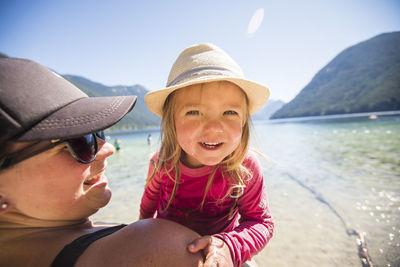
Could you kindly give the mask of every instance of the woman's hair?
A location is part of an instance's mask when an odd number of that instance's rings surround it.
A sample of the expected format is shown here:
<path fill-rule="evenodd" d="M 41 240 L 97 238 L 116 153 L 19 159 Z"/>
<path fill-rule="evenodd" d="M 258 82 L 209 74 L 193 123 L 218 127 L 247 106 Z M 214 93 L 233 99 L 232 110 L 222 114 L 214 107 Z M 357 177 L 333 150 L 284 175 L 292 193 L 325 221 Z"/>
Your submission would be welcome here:
<path fill-rule="evenodd" d="M 14 152 L 15 147 L 16 143 L 11 141 L 7 141 L 1 145 L 0 148 L 0 166 L 2 163 L 3 158 Z M 0 172 L 4 171 L 3 170 L 12 168 L 15 166 L 13 166 L 3 169 L 1 169 Z"/>
<path fill-rule="evenodd" d="M 156 162 L 153 162 L 154 166 L 153 172 L 148 176 L 146 184 L 148 184 L 154 176 L 159 170 L 164 169 L 166 174 L 173 183 L 174 181 L 174 187 L 172 193 L 165 210 L 169 208 L 176 194 L 180 180 L 180 176 L 179 162 L 182 154 L 182 150 L 178 142 L 175 125 L 175 121 L 176 91 L 168 95 L 163 107 L 163 114 L 160 133 L 161 145 Z M 221 166 L 223 175 L 230 178 L 230 189 L 223 198 L 232 197 L 234 200 L 234 204 L 231 209 L 230 216 L 232 216 L 237 200 L 243 193 L 245 185 L 244 181 L 250 176 L 249 170 L 242 164 L 248 150 L 250 135 L 250 117 L 248 105 L 248 99 L 245 93 L 243 92 L 246 100 L 246 104 L 242 132 L 241 141 L 238 147 L 219 164 L 215 166 L 213 171 L 208 180 L 201 204 L 199 208 L 202 209 L 207 194 L 212 184 L 217 168 Z"/>
<path fill-rule="evenodd" d="M 0 147 L 0 159 L 5 156 L 7 155 L 7 153 L 9 145 L 10 144 L 6 143 L 1 146 Z"/>

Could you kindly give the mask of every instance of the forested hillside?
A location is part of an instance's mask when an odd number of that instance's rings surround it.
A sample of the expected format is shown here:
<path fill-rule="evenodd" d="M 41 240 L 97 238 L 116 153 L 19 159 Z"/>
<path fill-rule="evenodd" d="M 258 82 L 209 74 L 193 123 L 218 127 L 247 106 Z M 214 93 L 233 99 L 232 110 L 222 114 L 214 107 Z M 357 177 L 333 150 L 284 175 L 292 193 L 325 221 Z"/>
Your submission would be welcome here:
<path fill-rule="evenodd" d="M 112 129 L 134 129 L 152 127 L 156 127 L 160 125 L 160 118 L 148 110 L 144 102 L 144 97 L 148 90 L 142 86 L 138 85 L 130 86 L 106 86 L 100 83 L 94 82 L 80 76 L 72 75 L 61 75 L 65 78 L 78 87 L 90 96 L 104 96 L 127 95 L 136 95 L 138 98 L 135 106 L 133 110 L 125 116 L 122 120 L 112 127 Z"/>
<path fill-rule="evenodd" d="M 337 56 L 315 75 L 311 82 L 291 101 L 271 116 L 271 119 L 294 117 L 326 115 L 366 112 L 385 111 L 400 110 L 400 32 L 382 34 L 353 46 L 346 49 Z"/>

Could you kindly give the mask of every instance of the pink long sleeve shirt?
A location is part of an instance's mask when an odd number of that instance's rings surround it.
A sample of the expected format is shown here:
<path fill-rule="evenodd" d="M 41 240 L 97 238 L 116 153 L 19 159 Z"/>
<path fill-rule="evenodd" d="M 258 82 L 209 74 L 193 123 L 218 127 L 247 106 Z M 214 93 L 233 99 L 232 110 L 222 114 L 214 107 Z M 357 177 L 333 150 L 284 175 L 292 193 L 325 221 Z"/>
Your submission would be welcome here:
<path fill-rule="evenodd" d="M 251 172 L 252 177 L 245 182 L 246 186 L 243 194 L 238 200 L 231 219 L 229 221 L 230 210 L 235 201 L 230 197 L 224 198 L 229 189 L 228 179 L 223 177 L 220 166 L 217 170 L 211 187 L 208 193 L 202 210 L 199 209 L 205 190 L 207 182 L 213 170 L 213 166 L 206 166 L 194 169 L 188 168 L 180 162 L 181 178 L 175 197 L 169 208 L 165 210 L 175 183 L 166 175 L 165 170 L 160 170 L 152 179 L 144 191 L 140 207 L 140 214 L 142 218 L 152 218 L 157 211 L 157 218 L 169 219 L 186 226 L 202 235 L 213 235 L 224 240 L 230 249 L 233 260 L 235 266 L 239 266 L 263 249 L 273 234 L 274 224 L 270 213 L 264 181 L 259 162 L 254 155 L 248 154 L 243 164 Z M 150 162 L 149 175 L 153 172 L 154 166 Z M 151 160 L 156 163 L 157 153 Z"/>

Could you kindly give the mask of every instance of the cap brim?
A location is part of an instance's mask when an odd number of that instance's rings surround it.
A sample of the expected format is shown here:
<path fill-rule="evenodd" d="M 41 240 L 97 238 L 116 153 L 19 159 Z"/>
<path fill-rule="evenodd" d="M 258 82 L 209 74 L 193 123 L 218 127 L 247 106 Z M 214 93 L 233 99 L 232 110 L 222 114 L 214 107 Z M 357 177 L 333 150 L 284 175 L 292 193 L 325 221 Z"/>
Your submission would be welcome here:
<path fill-rule="evenodd" d="M 61 108 L 42 120 L 29 130 L 17 138 L 16 141 L 30 141 L 54 139 L 61 139 L 75 137 L 98 131 L 103 130 L 113 125 L 122 119 L 126 114 L 132 110 L 137 100 L 137 96 L 120 96 L 116 97 L 85 97 L 77 100 Z"/>
<path fill-rule="evenodd" d="M 241 88 L 246 94 L 248 98 L 249 102 L 249 110 L 250 114 L 257 112 L 262 106 L 266 104 L 270 95 L 269 89 L 262 85 L 252 81 L 247 80 L 243 78 L 225 77 L 218 76 L 214 77 L 210 76 L 204 77 L 199 77 L 186 82 L 148 93 L 145 97 L 145 102 L 147 106 L 152 112 L 161 117 L 163 113 L 163 106 L 166 99 L 172 92 L 185 87 L 196 84 L 203 83 L 213 82 L 218 81 L 226 81 L 231 82 L 235 84 Z"/>

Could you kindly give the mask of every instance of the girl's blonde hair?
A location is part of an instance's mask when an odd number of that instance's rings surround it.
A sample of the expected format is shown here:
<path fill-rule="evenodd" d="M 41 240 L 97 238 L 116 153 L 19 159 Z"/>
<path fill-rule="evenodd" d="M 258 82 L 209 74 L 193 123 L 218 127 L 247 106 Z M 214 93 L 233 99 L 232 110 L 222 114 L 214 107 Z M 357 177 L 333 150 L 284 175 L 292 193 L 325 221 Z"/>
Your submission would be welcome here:
<path fill-rule="evenodd" d="M 178 143 L 175 125 L 175 119 L 174 114 L 176 103 L 175 91 L 168 96 L 163 107 L 163 115 L 161 124 L 160 135 L 161 145 L 158 157 L 154 165 L 154 171 L 147 177 L 146 186 L 147 186 L 156 173 L 160 170 L 164 168 L 166 174 L 174 184 L 172 193 L 165 210 L 169 208 L 176 194 L 180 181 L 180 176 L 179 162 L 182 154 L 182 150 Z M 250 127 L 251 121 L 250 117 L 248 99 L 245 93 L 242 91 L 246 101 L 241 141 L 238 147 L 219 164 L 214 167 L 213 171 L 208 180 L 201 204 L 199 208 L 202 210 L 208 192 L 213 182 L 214 176 L 218 167 L 223 167 L 222 172 L 224 177 L 230 177 L 230 188 L 227 193 L 223 198 L 232 197 L 234 202 L 230 212 L 230 217 L 232 216 L 237 200 L 243 193 L 245 186 L 245 181 L 250 175 L 249 170 L 242 165 L 243 161 L 246 156 L 248 149 L 250 137 Z"/>

